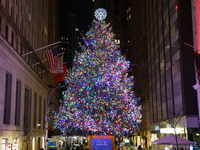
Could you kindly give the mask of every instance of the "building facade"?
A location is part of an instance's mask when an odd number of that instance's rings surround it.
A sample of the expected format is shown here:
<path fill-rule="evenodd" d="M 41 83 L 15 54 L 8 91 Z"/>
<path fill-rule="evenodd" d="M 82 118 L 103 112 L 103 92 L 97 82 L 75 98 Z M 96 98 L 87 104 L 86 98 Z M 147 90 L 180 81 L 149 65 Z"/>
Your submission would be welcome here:
<path fill-rule="evenodd" d="M 183 43 L 188 43 L 193 44 L 193 35 L 191 6 L 191 1 L 168 0 L 146 1 L 147 35 L 147 43 L 148 63 L 151 64 L 148 68 L 149 84 L 149 94 L 151 121 L 151 140 L 153 141 L 160 137 L 170 133 L 178 134 L 180 136 L 188 139 L 192 141 L 198 141 L 198 137 L 195 134 L 199 132 L 198 117 L 197 93 L 192 87 L 197 83 L 196 78 L 195 67 L 193 53 L 193 49 Z"/>
<path fill-rule="evenodd" d="M 128 52 L 127 56 L 129 56 L 131 61 L 131 65 L 130 72 L 134 77 L 135 81 L 135 85 L 134 90 L 137 96 L 140 97 L 140 103 L 142 106 L 142 123 L 140 127 L 140 131 L 136 140 L 135 140 L 138 144 L 143 146 L 143 148 L 148 148 L 151 144 L 150 122 L 149 91 L 149 82 L 148 69 L 149 65 L 148 60 L 147 46 L 146 41 L 147 43 L 146 20 L 146 12 L 145 1 L 133 1 L 127 0 L 125 4 L 126 19 L 126 28 L 124 28 L 126 35 L 124 36 L 126 40 L 126 51 Z"/>
<path fill-rule="evenodd" d="M 35 51 L 32 51 L 57 41 L 54 30 L 50 32 L 55 36 L 52 38 L 47 38 L 50 36 L 48 30 L 50 21 L 48 17 L 49 13 L 48 5 L 50 1 L 46 0 L 41 1 L 39 0 L 30 1 L 22 0 L 15 0 L 11 1 L 5 0 L 1 0 L 0 3 L 0 78 L 1 76 L 0 92 L 0 149 L 4 150 L 11 149 L 24 149 L 33 150 L 42 148 L 45 148 L 45 124 L 46 106 L 49 94 L 52 89 L 57 86 L 52 79 L 52 75 L 48 73 L 47 61 L 41 62 L 46 59 L 44 51 L 49 49 L 48 48 Z M 50 107 L 55 105 L 59 102 L 51 100 Z M 56 92 L 52 96 L 56 97 Z M 38 126 L 39 123 L 42 126 Z"/>
<path fill-rule="evenodd" d="M 68 68 L 70 68 L 72 67 L 72 63 L 74 56 L 74 54 L 77 49 L 77 45 L 76 28 L 76 14 L 71 10 L 70 5 L 70 0 L 59 0 L 59 39 L 61 42 L 60 46 L 60 50 L 63 52 L 65 52 L 65 57 L 64 59 L 66 63 Z"/>

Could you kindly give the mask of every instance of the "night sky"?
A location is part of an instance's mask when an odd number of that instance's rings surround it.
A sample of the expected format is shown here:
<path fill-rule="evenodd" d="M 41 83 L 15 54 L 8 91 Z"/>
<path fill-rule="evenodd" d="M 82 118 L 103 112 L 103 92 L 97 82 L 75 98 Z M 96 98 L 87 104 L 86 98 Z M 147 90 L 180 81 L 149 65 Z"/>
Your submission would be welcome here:
<path fill-rule="evenodd" d="M 91 23 L 93 20 L 94 13 L 92 9 L 92 0 L 71 0 L 71 8 L 72 12 L 76 13 L 77 15 L 77 24 L 79 28 L 79 29 L 87 31 L 89 30 L 89 25 L 90 27 Z"/>

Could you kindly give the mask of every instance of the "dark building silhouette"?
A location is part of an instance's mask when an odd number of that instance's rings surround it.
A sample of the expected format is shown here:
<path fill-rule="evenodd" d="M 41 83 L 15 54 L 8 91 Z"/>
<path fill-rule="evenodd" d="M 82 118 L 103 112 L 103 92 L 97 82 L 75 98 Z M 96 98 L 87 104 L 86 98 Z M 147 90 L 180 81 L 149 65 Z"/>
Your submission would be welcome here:
<path fill-rule="evenodd" d="M 59 38 L 61 42 L 60 45 L 60 52 L 65 52 L 64 62 L 67 62 L 67 68 L 71 68 L 72 66 L 72 61 L 74 57 L 74 53 L 77 48 L 76 33 L 76 15 L 75 13 L 71 11 L 70 4 L 70 0 L 59 0 Z"/>

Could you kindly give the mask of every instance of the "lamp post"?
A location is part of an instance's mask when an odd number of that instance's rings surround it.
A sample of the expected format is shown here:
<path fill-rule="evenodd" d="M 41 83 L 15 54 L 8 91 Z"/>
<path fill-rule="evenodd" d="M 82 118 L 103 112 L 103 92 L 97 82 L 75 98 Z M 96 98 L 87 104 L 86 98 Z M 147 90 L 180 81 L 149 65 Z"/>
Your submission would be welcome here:
<path fill-rule="evenodd" d="M 56 89 L 65 87 L 65 85 L 61 85 L 63 86 L 59 86 L 53 89 L 50 93 L 48 97 L 48 99 L 46 103 L 46 116 L 45 120 L 46 122 L 45 126 L 46 130 L 46 150 L 47 150 L 48 146 L 48 131 L 49 117 L 49 107 L 50 99 L 51 95 Z"/>

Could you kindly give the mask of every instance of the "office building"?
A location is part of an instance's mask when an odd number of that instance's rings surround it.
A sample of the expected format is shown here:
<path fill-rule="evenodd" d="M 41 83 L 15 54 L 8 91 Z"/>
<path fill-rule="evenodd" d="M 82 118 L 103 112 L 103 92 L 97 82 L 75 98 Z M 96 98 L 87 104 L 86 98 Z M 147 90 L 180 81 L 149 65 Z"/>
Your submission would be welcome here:
<path fill-rule="evenodd" d="M 151 121 L 151 140 L 153 141 L 162 136 L 171 133 L 173 133 L 195 142 L 197 139 L 196 133 L 199 133 L 198 116 L 197 93 L 192 87 L 197 83 L 193 53 L 193 49 L 183 43 L 188 43 L 193 44 L 193 32 L 191 8 L 191 1 L 167 0 L 162 1 L 158 0 L 156 1 L 146 1 L 147 35 L 147 43 L 148 63 L 151 64 L 148 68 L 149 84 L 149 94 Z"/>
<path fill-rule="evenodd" d="M 30 1 L 22 0 L 15 0 L 11 1 L 5 0 L 1 0 L 0 3 L 0 73 L 1 77 L 0 92 L 0 133 L 0 149 L 37 149 L 45 147 L 45 124 L 46 106 L 49 94 L 52 89 L 57 86 L 52 79 L 52 75 L 48 73 L 47 61 L 42 61 L 46 59 L 44 51 L 49 49 L 49 47 L 36 51 L 32 51 L 53 43 L 57 41 L 55 33 L 48 23 L 51 21 L 49 17 L 49 11 L 48 7 L 51 7 L 50 12 L 54 10 L 51 6 L 54 1 L 46 0 L 41 1 L 39 0 Z M 55 105 L 56 102 L 50 100 L 50 107 Z M 56 92 L 51 95 L 56 97 Z M 41 126 L 37 126 L 37 124 L 41 124 Z M 48 29 L 51 28 L 51 31 Z M 51 36 L 51 38 L 47 37 Z"/>
<path fill-rule="evenodd" d="M 76 31 L 76 15 L 70 8 L 70 0 L 59 0 L 59 38 L 61 42 L 60 45 L 60 51 L 65 52 L 64 62 L 67 64 L 67 68 L 71 68 L 72 67 L 72 63 L 74 56 L 74 54 L 77 48 Z"/>

